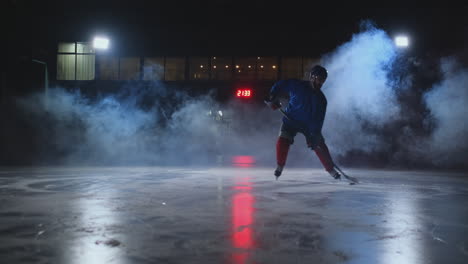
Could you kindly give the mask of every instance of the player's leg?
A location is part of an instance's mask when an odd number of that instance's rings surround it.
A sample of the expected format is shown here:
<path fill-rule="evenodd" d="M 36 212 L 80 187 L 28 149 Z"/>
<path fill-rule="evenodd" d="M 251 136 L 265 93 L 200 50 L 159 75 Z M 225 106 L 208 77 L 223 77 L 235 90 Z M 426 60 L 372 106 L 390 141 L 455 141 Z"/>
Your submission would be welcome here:
<path fill-rule="evenodd" d="M 277 167 L 274 173 L 275 176 L 278 177 L 280 176 L 286 163 L 290 145 L 292 145 L 294 141 L 294 138 L 296 135 L 298 133 L 283 123 L 280 130 L 280 134 L 277 140 L 276 147 Z"/>
<path fill-rule="evenodd" d="M 334 163 L 331 156 L 328 148 L 323 138 L 323 136 L 313 148 L 312 148 L 315 152 L 322 164 L 325 169 L 333 178 L 338 179 L 341 177 L 340 173 L 336 170 L 334 168 Z"/>

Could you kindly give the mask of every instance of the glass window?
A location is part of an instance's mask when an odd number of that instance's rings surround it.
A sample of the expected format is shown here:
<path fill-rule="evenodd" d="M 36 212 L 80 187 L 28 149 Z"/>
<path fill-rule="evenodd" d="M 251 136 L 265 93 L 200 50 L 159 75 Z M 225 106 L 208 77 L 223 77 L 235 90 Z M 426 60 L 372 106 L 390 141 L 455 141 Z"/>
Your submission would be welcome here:
<path fill-rule="evenodd" d="M 140 58 L 138 57 L 123 57 L 121 58 L 120 59 L 120 68 L 119 79 L 122 80 L 138 80 L 140 75 Z"/>
<path fill-rule="evenodd" d="M 59 43 L 58 46 L 58 53 L 75 53 L 75 43 Z"/>
<path fill-rule="evenodd" d="M 308 78 L 307 74 L 310 68 L 311 68 L 315 65 L 320 64 L 320 59 L 317 58 L 305 57 L 304 56 L 303 61 L 304 59 L 303 78 Z"/>
<path fill-rule="evenodd" d="M 162 80 L 164 77 L 164 58 L 162 57 L 153 57 L 149 58 L 144 58 L 143 75 L 143 80 Z"/>
<path fill-rule="evenodd" d="M 95 55 L 77 55 L 76 58 L 77 62 L 76 67 L 77 67 L 76 72 L 76 80 L 94 80 L 95 76 Z"/>
<path fill-rule="evenodd" d="M 60 54 L 58 55 L 57 56 L 57 80 L 75 80 L 75 54 Z"/>
<path fill-rule="evenodd" d="M 303 77 L 303 72 L 302 57 L 282 57 L 281 64 L 281 79 L 291 79 L 289 78 L 302 79 Z"/>
<path fill-rule="evenodd" d="M 118 57 L 114 56 L 98 56 L 97 59 L 99 67 L 99 78 L 102 80 L 118 80 L 118 79 L 119 69 L 118 71 L 119 66 Z"/>
<path fill-rule="evenodd" d="M 92 47 L 91 43 L 77 43 L 76 45 L 77 49 L 76 53 L 94 53 L 93 47 Z"/>
<path fill-rule="evenodd" d="M 210 71 L 209 58 L 207 57 L 191 57 L 190 56 L 189 61 L 190 80 L 208 80 L 210 76 Z"/>
<path fill-rule="evenodd" d="M 58 43 L 57 68 L 57 80 L 93 80 L 95 77 L 95 58 L 94 51 L 90 43 L 83 42 L 83 43 Z"/>
<path fill-rule="evenodd" d="M 170 81 L 176 81 L 185 80 L 185 59 L 182 57 L 168 57 L 166 58 L 165 67 L 165 80 Z"/>
<path fill-rule="evenodd" d="M 235 75 L 234 75 L 236 80 L 255 80 L 256 70 L 256 63 L 257 57 L 238 57 L 240 58 L 235 58 L 234 62 L 234 71 Z"/>
<path fill-rule="evenodd" d="M 214 56 L 216 57 L 211 57 L 211 79 L 216 80 L 231 80 L 232 78 L 232 57 L 220 57 Z"/>
<path fill-rule="evenodd" d="M 278 77 L 278 59 L 275 57 L 257 57 L 257 79 L 260 80 L 276 80 Z"/>

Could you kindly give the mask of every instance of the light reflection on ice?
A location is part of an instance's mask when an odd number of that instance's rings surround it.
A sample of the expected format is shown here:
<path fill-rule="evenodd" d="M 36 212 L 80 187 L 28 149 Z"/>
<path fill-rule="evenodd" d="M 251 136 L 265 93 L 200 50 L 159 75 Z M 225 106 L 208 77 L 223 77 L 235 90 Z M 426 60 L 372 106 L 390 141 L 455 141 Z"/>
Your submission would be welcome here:
<path fill-rule="evenodd" d="M 423 241 L 418 231 L 418 227 L 422 227 L 423 223 L 418 217 L 420 211 L 416 199 L 412 198 L 408 193 L 395 192 L 393 193 L 389 193 L 389 200 L 391 201 L 388 205 L 386 216 L 386 221 L 383 226 L 387 229 L 385 234 L 378 238 L 383 241 L 383 254 L 381 260 L 381 264 L 402 263 L 410 263 L 415 264 L 424 263 L 423 259 L 423 247 L 421 244 Z"/>
<path fill-rule="evenodd" d="M 233 263 L 238 264 L 248 263 L 250 254 L 250 250 L 254 248 L 253 230 L 252 230 L 254 222 L 254 207 L 253 207 L 255 200 L 252 194 L 252 184 L 249 177 L 237 178 L 234 188 L 234 193 L 232 199 L 232 244 L 235 249 L 235 252 L 232 256 Z"/>
<path fill-rule="evenodd" d="M 96 263 L 107 263 L 111 262 L 116 264 L 123 263 L 122 253 L 120 249 L 121 237 L 113 237 L 114 230 L 119 224 L 119 220 L 116 212 L 112 210 L 112 201 L 113 195 L 106 193 L 105 196 L 100 195 L 98 198 L 94 197 L 86 197 L 76 200 L 75 208 L 80 214 L 77 225 L 78 227 L 76 235 L 67 248 L 65 256 L 70 259 L 65 263 L 81 264 L 84 263 L 90 264 Z"/>
<path fill-rule="evenodd" d="M 425 221 L 419 217 L 424 209 L 418 202 L 418 192 L 417 188 L 395 189 L 374 189 L 378 186 L 372 186 L 375 193 L 346 195 L 344 199 L 332 199 L 327 207 L 334 210 L 324 212 L 330 226 L 325 227 L 327 246 L 334 256 L 346 256 L 346 263 L 352 264 L 371 263 L 382 264 L 405 263 L 418 264 L 427 263 L 427 256 L 430 252 L 425 252 L 423 233 L 419 230 L 424 230 Z M 358 209 L 355 213 L 353 208 Z M 343 211 L 347 209 L 351 211 Z"/>

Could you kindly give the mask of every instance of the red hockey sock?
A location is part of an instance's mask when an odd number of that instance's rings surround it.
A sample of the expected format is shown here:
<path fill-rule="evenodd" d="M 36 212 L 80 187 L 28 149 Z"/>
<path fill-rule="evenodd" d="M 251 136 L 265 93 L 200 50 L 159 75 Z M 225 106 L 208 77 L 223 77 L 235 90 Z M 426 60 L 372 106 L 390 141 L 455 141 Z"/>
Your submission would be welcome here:
<path fill-rule="evenodd" d="M 327 146 L 324 141 L 321 141 L 315 149 L 314 149 L 316 153 L 322 164 L 326 170 L 326 171 L 330 171 L 333 170 L 333 162 Z"/>
<path fill-rule="evenodd" d="M 276 145 L 277 164 L 280 166 L 284 167 L 287 157 L 290 145 L 290 140 L 286 138 L 282 137 L 278 137 L 278 139 Z"/>

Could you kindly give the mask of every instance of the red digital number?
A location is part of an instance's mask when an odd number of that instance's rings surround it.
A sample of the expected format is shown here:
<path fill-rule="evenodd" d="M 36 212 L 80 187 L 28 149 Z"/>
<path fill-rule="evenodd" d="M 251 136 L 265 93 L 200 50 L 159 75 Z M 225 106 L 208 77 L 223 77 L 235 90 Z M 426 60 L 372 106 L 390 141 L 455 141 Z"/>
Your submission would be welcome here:
<path fill-rule="evenodd" d="M 236 96 L 239 97 L 251 97 L 252 93 L 250 89 L 240 89 L 238 90 L 237 91 Z"/>

